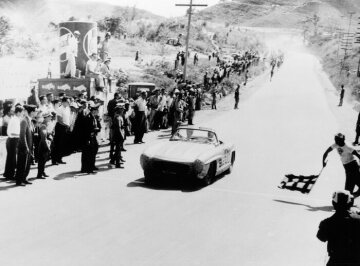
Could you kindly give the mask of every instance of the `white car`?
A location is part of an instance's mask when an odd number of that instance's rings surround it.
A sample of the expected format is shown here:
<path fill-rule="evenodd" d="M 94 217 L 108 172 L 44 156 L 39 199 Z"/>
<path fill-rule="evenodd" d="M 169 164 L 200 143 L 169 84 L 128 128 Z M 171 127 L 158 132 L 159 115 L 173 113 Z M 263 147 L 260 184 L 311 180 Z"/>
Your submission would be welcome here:
<path fill-rule="evenodd" d="M 205 186 L 212 183 L 216 176 L 224 172 L 231 172 L 234 164 L 236 154 L 234 145 L 230 144 L 226 144 L 219 140 L 214 130 L 203 128 L 179 127 L 175 134 L 171 137 L 169 141 L 164 141 L 149 147 L 141 154 L 140 163 L 144 171 L 145 179 L 145 183 L 151 183 L 160 177 L 170 177 L 175 175 L 184 178 L 191 178 L 201 180 Z"/>

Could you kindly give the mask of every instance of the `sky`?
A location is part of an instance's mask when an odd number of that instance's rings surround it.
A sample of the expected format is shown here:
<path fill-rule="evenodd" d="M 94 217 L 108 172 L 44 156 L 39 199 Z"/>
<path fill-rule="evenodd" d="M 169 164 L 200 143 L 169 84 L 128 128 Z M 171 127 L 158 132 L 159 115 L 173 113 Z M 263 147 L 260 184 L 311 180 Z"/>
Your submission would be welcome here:
<path fill-rule="evenodd" d="M 191 0 L 80 0 L 85 1 L 100 2 L 109 3 L 114 5 L 127 6 L 134 6 L 134 5 L 138 8 L 146 10 L 158 15 L 166 17 L 172 17 L 185 15 L 186 11 L 186 7 L 178 7 L 174 4 L 189 4 Z M 193 4 L 207 4 L 210 6 L 218 3 L 220 0 L 193 0 Z M 201 10 L 198 7 L 197 10 Z"/>

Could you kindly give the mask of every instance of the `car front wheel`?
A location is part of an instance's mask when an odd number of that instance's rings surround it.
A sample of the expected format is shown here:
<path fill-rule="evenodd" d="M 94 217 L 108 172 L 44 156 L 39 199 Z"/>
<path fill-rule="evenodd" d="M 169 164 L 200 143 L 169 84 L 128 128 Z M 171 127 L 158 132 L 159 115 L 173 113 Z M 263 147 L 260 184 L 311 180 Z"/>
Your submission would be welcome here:
<path fill-rule="evenodd" d="M 203 185 L 206 186 L 210 185 L 214 180 L 215 179 L 216 169 L 216 162 L 212 162 L 210 165 L 208 172 L 204 178 L 203 179 Z"/>

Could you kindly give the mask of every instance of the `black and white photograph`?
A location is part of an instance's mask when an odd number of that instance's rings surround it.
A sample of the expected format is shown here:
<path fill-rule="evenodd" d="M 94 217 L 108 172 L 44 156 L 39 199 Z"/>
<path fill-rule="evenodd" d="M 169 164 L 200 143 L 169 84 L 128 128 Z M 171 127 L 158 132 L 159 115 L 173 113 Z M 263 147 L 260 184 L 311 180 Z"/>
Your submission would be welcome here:
<path fill-rule="evenodd" d="M 360 266 L 360 0 L 0 0 L 0 265 L 11 266 Z"/>

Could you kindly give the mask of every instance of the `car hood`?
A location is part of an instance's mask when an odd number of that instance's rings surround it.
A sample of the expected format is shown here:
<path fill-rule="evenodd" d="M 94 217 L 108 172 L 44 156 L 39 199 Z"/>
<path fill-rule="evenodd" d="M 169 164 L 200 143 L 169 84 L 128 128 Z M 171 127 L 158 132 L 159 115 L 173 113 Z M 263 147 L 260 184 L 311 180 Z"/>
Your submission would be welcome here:
<path fill-rule="evenodd" d="M 191 142 L 179 141 L 169 141 L 165 142 L 159 143 L 147 148 L 143 153 L 151 158 L 155 158 L 165 160 L 180 162 L 192 162 L 199 158 L 202 155 L 206 153 L 210 153 L 214 151 L 215 147 L 213 144 L 204 144 Z"/>

